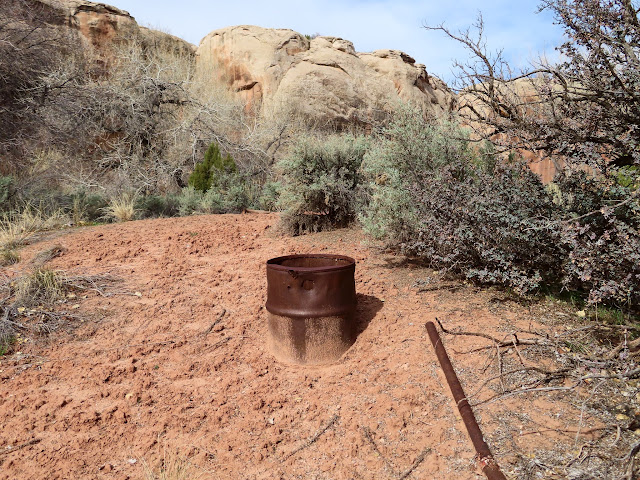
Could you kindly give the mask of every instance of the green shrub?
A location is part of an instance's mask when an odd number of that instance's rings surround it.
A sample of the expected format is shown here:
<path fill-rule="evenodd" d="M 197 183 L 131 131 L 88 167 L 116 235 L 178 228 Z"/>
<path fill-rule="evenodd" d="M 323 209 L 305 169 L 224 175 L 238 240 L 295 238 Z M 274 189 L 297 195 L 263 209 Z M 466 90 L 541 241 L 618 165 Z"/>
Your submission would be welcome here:
<path fill-rule="evenodd" d="M 437 176 L 444 166 L 455 164 L 476 165 L 481 169 L 485 168 L 485 163 L 469 149 L 468 134 L 451 121 L 433 122 L 424 120 L 421 110 L 402 105 L 397 111 L 388 127 L 384 129 L 374 145 L 364 157 L 363 168 L 368 184 L 367 192 L 368 196 L 367 205 L 360 214 L 359 218 L 366 232 L 378 239 L 386 239 L 390 245 L 400 245 L 416 237 L 420 211 L 409 189 L 423 181 L 425 172 Z"/>
<path fill-rule="evenodd" d="M 70 214 L 75 224 L 79 224 L 85 221 L 91 222 L 102 221 L 105 209 L 109 206 L 108 199 L 97 193 L 89 193 L 81 191 L 60 199 L 59 202 L 63 207 L 66 212 Z"/>
<path fill-rule="evenodd" d="M 262 187 L 257 206 L 261 209 L 271 211 L 277 210 L 277 205 L 280 194 L 281 189 L 281 185 L 279 182 L 271 181 L 266 181 Z"/>
<path fill-rule="evenodd" d="M 405 108 L 399 112 L 377 145 L 365 157 L 364 167 L 369 183 L 369 201 L 361 220 L 365 231 L 409 255 L 423 259 L 434 268 L 446 273 L 461 275 L 478 283 L 497 284 L 510 287 L 521 293 L 536 291 L 542 284 L 557 282 L 563 255 L 556 229 L 548 224 L 548 218 L 553 218 L 555 207 L 537 176 L 521 165 L 498 165 L 488 148 L 477 153 L 471 150 L 464 131 L 450 121 L 425 122 L 419 112 Z"/>
<path fill-rule="evenodd" d="M 557 176 L 554 182 L 561 193 L 560 200 L 564 221 L 560 222 L 562 243 L 569 253 L 564 265 L 563 283 L 567 288 L 589 292 L 589 302 L 593 304 L 604 303 L 627 308 L 640 306 L 640 201 L 634 189 L 637 180 L 624 184 L 609 182 L 602 178 L 591 176 L 581 171 L 566 171 Z"/>
<path fill-rule="evenodd" d="M 211 188 L 203 196 L 197 209 L 200 212 L 210 214 L 214 214 L 225 213 L 225 204 L 223 196 L 219 190 Z"/>
<path fill-rule="evenodd" d="M 356 218 L 358 200 L 362 179 L 361 167 L 362 160 L 369 147 L 369 140 L 363 137 L 356 137 L 349 135 L 334 135 L 324 139 L 304 138 L 295 145 L 291 153 L 277 164 L 283 178 L 277 207 L 283 210 L 282 221 L 285 230 L 292 234 L 299 234 L 346 226 Z"/>
<path fill-rule="evenodd" d="M 225 213 L 241 213 L 248 205 L 249 199 L 246 187 L 241 181 L 236 181 L 229 184 L 225 189 L 222 196 L 223 200 L 223 208 Z M 238 179 L 241 177 L 235 177 Z"/>
<path fill-rule="evenodd" d="M 171 217 L 179 215 L 179 205 L 178 198 L 173 195 L 145 195 L 147 196 L 138 197 L 136 201 L 136 209 L 139 213 L 140 218 L 146 219 L 147 218 Z"/>
<path fill-rule="evenodd" d="M 196 165 L 193 172 L 188 179 L 188 185 L 194 187 L 197 191 L 205 192 L 211 188 L 216 182 L 220 174 L 227 173 L 236 172 L 237 168 L 235 162 L 228 153 L 224 158 L 221 154 L 218 146 L 215 142 L 210 145 L 205 153 L 204 160 Z"/>
<path fill-rule="evenodd" d="M 178 197 L 179 213 L 182 216 L 190 215 L 198 211 L 202 203 L 204 193 L 192 186 L 184 187 L 181 193 Z"/>
<path fill-rule="evenodd" d="M 248 207 L 249 199 L 246 183 L 242 175 L 236 172 L 228 171 L 230 172 L 221 172 L 217 175 L 215 183 L 205 192 L 200 191 L 191 186 L 185 187 L 178 199 L 180 215 L 188 215 L 196 213 L 204 213 L 208 214 L 221 213 L 237 213 L 241 212 Z"/>
<path fill-rule="evenodd" d="M 451 122 L 425 123 L 417 113 L 413 116 L 405 110 L 397 116 L 378 142 L 365 157 L 363 166 L 368 182 L 368 202 L 360 218 L 366 232 L 411 256 L 418 257 L 442 272 L 459 275 L 480 283 L 496 284 L 509 287 L 520 293 L 534 292 L 542 288 L 553 291 L 562 288 L 578 292 L 588 298 L 589 304 L 607 304 L 626 309 L 640 307 L 640 200 L 637 193 L 638 177 L 634 169 L 627 169 L 620 175 L 603 176 L 568 170 L 558 175 L 552 184 L 544 188 L 539 177 L 512 157 L 500 162 L 488 147 L 476 152 L 470 149 L 463 132 Z"/>

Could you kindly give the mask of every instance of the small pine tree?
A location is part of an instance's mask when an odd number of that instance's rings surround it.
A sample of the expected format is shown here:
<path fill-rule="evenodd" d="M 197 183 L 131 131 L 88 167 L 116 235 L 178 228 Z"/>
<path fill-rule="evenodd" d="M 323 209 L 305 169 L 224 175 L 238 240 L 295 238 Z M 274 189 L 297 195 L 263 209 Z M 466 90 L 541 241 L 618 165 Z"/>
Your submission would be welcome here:
<path fill-rule="evenodd" d="M 212 142 L 205 153 L 204 160 L 196 165 L 193 172 L 190 176 L 188 181 L 188 185 L 193 186 L 197 191 L 205 192 L 210 189 L 215 182 L 217 177 L 220 172 L 236 172 L 237 168 L 235 162 L 232 157 L 228 154 L 223 158 L 217 144 Z"/>

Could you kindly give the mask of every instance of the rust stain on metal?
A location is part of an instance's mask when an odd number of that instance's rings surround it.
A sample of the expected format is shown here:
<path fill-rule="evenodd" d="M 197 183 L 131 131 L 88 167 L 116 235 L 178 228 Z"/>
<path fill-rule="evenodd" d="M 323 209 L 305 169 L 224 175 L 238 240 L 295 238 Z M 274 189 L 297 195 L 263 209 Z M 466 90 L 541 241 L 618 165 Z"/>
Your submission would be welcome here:
<path fill-rule="evenodd" d="M 485 441 L 474 414 L 445 349 L 441 339 L 433 322 L 427 322 L 426 327 L 437 357 L 439 361 L 469 436 L 473 444 L 477 454 L 478 463 L 483 472 L 489 480 L 507 480 L 494 459 L 489 447 Z"/>
<path fill-rule="evenodd" d="M 337 360 L 355 342 L 355 331 L 354 316 L 356 305 L 356 298 L 354 274 L 355 270 L 355 259 L 340 255 L 316 254 L 282 256 L 267 261 L 267 297 L 266 308 L 269 313 L 269 349 L 278 360 L 290 363 L 309 364 L 330 363 Z"/>

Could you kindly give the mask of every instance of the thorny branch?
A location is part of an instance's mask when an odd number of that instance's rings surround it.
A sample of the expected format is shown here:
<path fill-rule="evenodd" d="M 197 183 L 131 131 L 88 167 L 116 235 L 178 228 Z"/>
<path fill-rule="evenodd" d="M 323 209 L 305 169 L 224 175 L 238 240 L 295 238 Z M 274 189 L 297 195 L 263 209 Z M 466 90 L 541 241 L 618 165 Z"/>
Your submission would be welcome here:
<path fill-rule="evenodd" d="M 542 337 L 538 339 L 520 339 L 515 332 L 506 335 L 507 340 L 502 340 L 486 333 L 460 330 L 446 329 L 437 317 L 436 321 L 444 333 L 459 336 L 472 336 L 489 340 L 493 344 L 464 352 L 466 354 L 480 351 L 484 349 L 496 349 L 487 367 L 496 359 L 498 374 L 489 377 L 481 382 L 469 398 L 477 397 L 491 382 L 498 381 L 500 385 L 500 393 L 475 403 L 474 406 L 488 404 L 514 395 L 539 392 L 571 390 L 589 381 L 611 379 L 628 380 L 640 377 L 640 368 L 630 368 L 628 363 L 622 364 L 616 360 L 624 350 L 632 355 L 637 354 L 634 350 L 640 347 L 640 339 L 628 340 L 626 336 L 627 326 L 615 325 L 592 325 L 571 330 L 554 337 L 536 332 L 526 332 Z M 622 330 L 625 335 L 622 343 L 598 356 L 574 353 L 570 357 L 566 352 L 567 339 L 573 334 L 595 329 L 612 330 Z M 550 349 L 554 354 L 570 365 L 555 369 L 548 369 L 535 365 L 527 365 L 521 353 L 516 347 L 519 346 L 536 346 Z M 540 376 L 531 380 L 526 384 L 521 384 L 520 388 L 505 388 L 506 378 L 521 373 L 536 373 Z M 509 370 L 503 369 L 503 349 L 514 349 L 523 367 Z M 584 365 L 591 365 L 603 368 L 617 368 L 617 373 L 584 373 Z M 553 381 L 569 378 L 573 383 L 568 386 L 549 386 Z M 628 330 L 638 330 L 633 326 L 629 326 Z"/>

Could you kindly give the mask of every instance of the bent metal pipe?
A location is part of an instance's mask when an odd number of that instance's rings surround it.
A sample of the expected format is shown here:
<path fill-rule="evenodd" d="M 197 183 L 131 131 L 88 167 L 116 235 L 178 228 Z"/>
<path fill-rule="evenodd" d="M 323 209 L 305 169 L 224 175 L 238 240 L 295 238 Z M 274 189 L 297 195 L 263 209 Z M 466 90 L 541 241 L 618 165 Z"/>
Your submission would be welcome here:
<path fill-rule="evenodd" d="M 507 480 L 495 460 L 485 440 L 477 422 L 475 416 L 457 376 L 446 351 L 443 345 L 434 323 L 430 321 L 426 323 L 426 328 L 451 391 L 470 438 L 476 450 L 478 462 L 483 472 L 489 480 Z"/>

